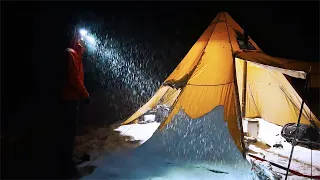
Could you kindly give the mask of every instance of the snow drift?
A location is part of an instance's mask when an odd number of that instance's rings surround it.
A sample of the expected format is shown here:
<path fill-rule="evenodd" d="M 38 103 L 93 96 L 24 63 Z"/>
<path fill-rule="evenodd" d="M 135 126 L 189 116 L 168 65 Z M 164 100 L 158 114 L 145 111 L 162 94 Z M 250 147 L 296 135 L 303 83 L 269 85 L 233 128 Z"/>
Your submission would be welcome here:
<path fill-rule="evenodd" d="M 175 116 L 171 123 L 167 125 L 165 129 L 161 130 L 156 130 L 151 138 L 146 142 L 136 149 L 106 154 L 91 164 L 92 165 L 98 166 L 93 173 L 82 178 L 87 179 L 99 179 L 103 178 L 122 179 L 208 179 L 216 178 L 230 179 L 252 179 L 251 165 L 242 156 L 229 133 L 226 122 L 223 119 L 223 107 L 219 105 L 206 115 L 200 118 L 191 120 L 182 110 Z"/>

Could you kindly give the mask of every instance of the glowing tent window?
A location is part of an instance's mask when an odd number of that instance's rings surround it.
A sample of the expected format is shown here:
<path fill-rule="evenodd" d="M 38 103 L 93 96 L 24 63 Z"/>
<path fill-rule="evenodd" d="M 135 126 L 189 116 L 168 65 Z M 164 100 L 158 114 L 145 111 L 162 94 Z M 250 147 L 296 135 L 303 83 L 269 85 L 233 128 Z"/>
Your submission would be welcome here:
<path fill-rule="evenodd" d="M 243 50 L 256 50 L 256 49 L 248 40 L 246 44 L 245 41 L 243 38 L 239 38 L 237 39 L 240 49 Z"/>

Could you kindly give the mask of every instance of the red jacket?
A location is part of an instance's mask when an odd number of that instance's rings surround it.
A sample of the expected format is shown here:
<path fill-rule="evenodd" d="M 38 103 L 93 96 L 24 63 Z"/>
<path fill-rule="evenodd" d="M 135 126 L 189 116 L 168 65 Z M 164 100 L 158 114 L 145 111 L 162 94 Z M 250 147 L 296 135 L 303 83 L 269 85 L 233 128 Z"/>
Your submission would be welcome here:
<path fill-rule="evenodd" d="M 62 94 L 62 98 L 65 100 L 77 100 L 84 99 L 89 97 L 89 94 L 86 89 L 84 85 L 84 75 L 82 63 L 82 58 L 78 56 L 78 55 L 73 49 L 69 48 L 66 50 L 68 54 L 68 58 L 66 59 L 68 62 L 68 67 L 67 80 L 63 87 Z"/>

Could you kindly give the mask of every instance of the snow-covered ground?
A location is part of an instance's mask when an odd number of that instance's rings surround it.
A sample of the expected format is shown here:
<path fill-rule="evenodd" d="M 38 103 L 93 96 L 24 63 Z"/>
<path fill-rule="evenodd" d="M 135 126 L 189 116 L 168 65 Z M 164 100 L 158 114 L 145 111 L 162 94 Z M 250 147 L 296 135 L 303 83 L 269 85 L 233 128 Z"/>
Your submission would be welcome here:
<path fill-rule="evenodd" d="M 152 123 L 142 124 L 137 124 L 123 125 L 114 130 L 120 132 L 120 135 L 126 136 L 130 136 L 134 139 L 132 140 L 139 140 L 141 144 L 142 144 L 148 140 L 153 134 L 157 129 L 159 127 L 160 123 L 154 122 L 150 122 Z"/>
<path fill-rule="evenodd" d="M 104 154 L 90 164 L 98 167 L 92 174 L 84 177 L 84 179 L 99 179 L 103 178 L 120 179 L 215 179 L 219 178 L 226 179 L 252 179 L 251 167 L 249 163 L 243 160 L 228 132 L 227 126 L 222 119 L 223 107 L 218 107 L 204 117 L 197 120 L 191 120 L 182 112 L 162 131 L 157 130 L 159 123 L 155 122 L 140 124 L 123 125 L 115 129 L 120 135 L 132 137 L 131 141 L 138 140 L 142 145 L 138 148 L 115 152 L 111 154 Z M 270 145 L 271 147 L 254 144 L 249 145 L 252 154 L 259 157 L 263 157 L 286 168 L 291 149 L 291 144 L 287 143 L 280 135 L 281 127 L 258 118 L 259 124 L 259 132 L 258 139 Z M 320 175 L 320 151 L 312 150 L 296 145 L 290 169 L 294 170 L 307 175 L 311 175 L 311 152 L 312 154 L 312 175 Z M 276 167 L 272 167 L 272 170 L 278 173 L 284 178 L 285 176 L 285 171 Z M 289 173 L 288 179 L 309 179 L 302 177 L 296 176 Z M 271 146 L 280 142 L 284 148 L 277 148 Z M 154 116 L 146 116 L 147 121 L 153 121 Z M 254 161 L 270 167 L 267 162 Z M 244 131 L 246 131 L 246 121 L 244 121 Z"/>
<path fill-rule="evenodd" d="M 166 128 L 160 131 L 156 130 L 151 138 L 147 142 L 146 139 L 152 135 L 152 129 L 157 129 L 158 123 L 128 125 L 117 128 L 122 134 L 126 135 L 131 134 L 135 140 L 141 140 L 145 143 L 135 149 L 119 151 L 109 154 L 105 154 L 90 164 L 97 167 L 92 174 L 82 177 L 85 179 L 154 179 L 172 179 L 176 180 L 183 179 L 238 179 L 252 179 L 252 173 L 250 164 L 242 156 L 235 144 L 228 131 L 227 125 L 223 118 L 223 107 L 219 106 L 205 116 L 195 120 L 191 120 L 181 111 Z M 150 135 L 143 135 L 145 133 Z"/>
<path fill-rule="evenodd" d="M 268 122 L 262 119 L 258 119 L 259 121 L 259 133 L 258 138 L 271 146 L 267 148 L 265 147 L 263 148 L 255 144 L 250 144 L 249 149 L 259 154 L 255 156 L 262 157 L 262 154 L 265 155 L 265 159 L 280 165 L 284 167 L 288 167 L 288 159 L 290 155 L 291 149 L 292 147 L 290 143 L 286 142 L 284 138 L 281 135 L 281 131 L 282 127 Z M 294 170 L 306 175 L 311 175 L 311 169 L 312 171 L 312 175 L 320 175 L 320 151 L 316 150 L 312 150 L 299 146 L 295 146 L 291 164 L 290 169 Z M 293 175 L 289 175 L 288 179 L 309 179 L 307 178 L 301 177 Z M 275 167 L 271 167 L 276 171 L 281 173 L 284 178 L 285 171 Z M 283 148 L 279 148 L 271 147 L 277 143 L 282 144 Z M 246 132 L 246 121 L 244 121 L 244 129 Z M 267 162 L 261 164 L 267 165 Z M 310 167 L 312 163 L 312 168 Z"/>

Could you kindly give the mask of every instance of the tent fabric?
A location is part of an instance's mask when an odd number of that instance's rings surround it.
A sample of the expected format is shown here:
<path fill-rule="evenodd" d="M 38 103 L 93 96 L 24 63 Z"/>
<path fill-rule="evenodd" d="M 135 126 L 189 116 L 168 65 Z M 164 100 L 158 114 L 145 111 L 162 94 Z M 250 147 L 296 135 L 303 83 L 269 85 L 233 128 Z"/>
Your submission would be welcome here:
<path fill-rule="evenodd" d="M 309 72 L 309 68 L 312 67 L 311 70 L 310 83 L 311 81 L 311 87 L 320 87 L 320 75 L 319 71 L 320 65 L 318 62 L 307 62 L 292 60 L 281 58 L 273 57 L 268 55 L 261 52 L 248 51 L 248 52 L 242 51 L 244 52 L 237 52 L 236 55 L 238 58 L 252 62 L 258 63 L 263 65 L 267 65 L 271 67 L 274 67 L 281 68 L 280 71 L 285 74 L 293 77 L 305 79 L 306 75 L 306 72 Z"/>
<path fill-rule="evenodd" d="M 234 90 L 235 92 L 233 77 L 234 77 L 233 70 L 233 64 L 232 47 L 229 40 L 228 26 L 226 22 L 226 16 L 222 13 L 217 16 L 218 21 L 214 20 L 212 24 L 214 24 L 211 36 L 206 46 L 199 62 L 187 83 L 187 84 L 181 93 L 173 110 L 166 121 L 161 126 L 161 127 L 170 122 L 172 117 L 181 109 L 193 119 L 205 115 L 217 106 L 221 105 L 225 107 L 225 120 L 228 124 L 229 131 L 232 136 L 233 137 L 238 148 L 242 150 L 240 138 L 240 131 L 238 127 L 235 105 L 235 97 Z"/>
<path fill-rule="evenodd" d="M 249 36 L 248 42 L 251 46 L 250 50 L 243 49 L 240 45 L 239 39 L 244 33 L 242 29 L 231 17 L 228 13 L 224 12 L 218 14 L 209 26 L 175 69 L 164 82 L 160 89 L 151 100 L 124 123 L 127 123 L 142 115 L 162 99 L 161 101 L 166 101 L 171 107 L 171 111 L 168 117 L 162 123 L 159 128 L 164 128 L 174 117 L 180 110 L 184 111 L 188 116 L 194 119 L 204 116 L 217 106 L 224 106 L 224 120 L 227 124 L 229 132 L 240 151 L 245 150 L 241 145 L 241 136 L 237 114 L 237 109 L 236 82 L 238 85 L 239 97 L 240 103 L 242 99 L 243 81 L 247 83 L 246 100 L 246 112 L 245 117 L 261 117 L 268 121 L 279 125 L 283 125 L 290 122 L 296 122 L 301 102 L 301 98 L 290 84 L 283 74 L 288 74 L 294 77 L 304 78 L 306 70 L 309 68 L 307 63 L 272 57 L 265 54 Z M 308 119 L 312 119 L 319 124 L 319 122 L 307 106 L 305 104 L 302 119 L 302 123 L 309 123 Z M 243 69 L 244 61 L 248 61 L 247 78 L 243 80 Z M 314 74 L 320 73 L 314 68 L 312 72 Z"/>
<path fill-rule="evenodd" d="M 179 81 L 186 80 L 190 77 L 186 77 L 191 74 L 191 73 L 197 65 L 203 53 L 205 47 L 208 43 L 208 42 L 219 19 L 217 18 L 221 15 L 218 15 L 200 37 L 197 42 L 198 43 L 195 43 L 187 54 L 174 70 L 165 81 L 165 85 L 167 83 L 178 83 Z"/>
<path fill-rule="evenodd" d="M 155 107 L 160 100 L 164 95 L 170 87 L 166 86 L 162 86 L 148 102 L 144 105 L 129 118 L 121 124 L 126 124 L 130 123 L 135 120 L 148 111 Z"/>
<path fill-rule="evenodd" d="M 282 73 L 276 70 L 257 65 L 256 63 L 247 62 L 247 81 L 246 106 L 245 117 L 250 118 L 260 117 L 274 124 L 280 125 L 282 126 L 288 123 L 296 123 L 299 115 L 302 100 L 301 98 Z M 320 125 L 320 123 L 315 115 L 311 111 L 307 105 L 304 105 L 303 112 L 301 119 L 301 123 L 306 124 L 310 124 L 309 119 L 313 120 L 316 124 Z M 242 82 L 244 60 L 238 59 L 237 57 L 236 62 L 237 73 L 237 78 L 238 82 Z M 242 92 L 244 87 L 238 86 L 239 91 Z M 242 95 L 240 95 L 240 101 L 242 101 Z"/>
<path fill-rule="evenodd" d="M 256 64 L 254 65 L 261 67 L 265 69 L 269 69 L 272 70 L 277 71 L 290 76 L 295 78 L 306 79 L 307 73 L 303 71 L 295 71 L 281 68 L 265 65 L 264 65 L 257 63 L 252 62 L 252 64 Z"/>
<path fill-rule="evenodd" d="M 229 40 L 232 46 L 234 54 L 236 52 L 242 52 L 242 51 L 237 41 L 239 35 L 243 35 L 244 33 L 244 31 L 234 19 L 226 12 L 221 12 L 223 13 L 219 13 L 217 16 L 220 14 L 225 17 L 224 21 L 227 25 L 228 29 L 227 30 L 230 38 L 225 40 Z M 254 41 L 249 36 L 248 38 L 248 42 L 257 50 L 254 50 L 258 52 L 262 52 L 262 51 Z"/>
<path fill-rule="evenodd" d="M 181 89 L 177 89 L 173 88 L 170 87 L 167 91 L 163 97 L 160 101 L 159 104 L 166 105 L 164 106 L 171 107 L 173 105 L 179 95 L 181 91 Z"/>
<path fill-rule="evenodd" d="M 238 148 L 242 150 L 240 138 L 240 131 L 238 127 L 235 105 L 234 87 L 234 83 L 230 83 L 226 85 L 216 86 L 193 86 L 187 85 L 184 89 L 176 103 L 172 111 L 166 120 L 161 124 L 160 128 L 166 127 L 164 126 L 169 123 L 174 116 L 176 114 L 182 109 L 187 115 L 193 119 L 195 119 L 207 114 L 214 108 L 220 105 L 225 106 L 224 119 L 228 125 L 229 132 L 235 141 Z M 218 93 L 221 96 L 217 96 Z"/>
<path fill-rule="evenodd" d="M 121 124 L 128 124 L 132 122 L 141 116 L 148 111 L 154 108 L 158 103 L 165 105 L 169 107 L 171 107 L 177 98 L 179 94 L 182 91 L 179 89 L 172 88 L 169 86 L 162 86 L 146 104 L 144 105 L 130 117 L 125 121 Z"/>

